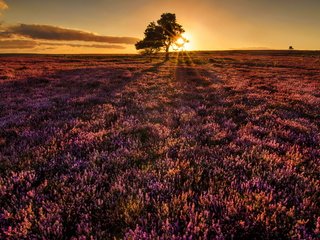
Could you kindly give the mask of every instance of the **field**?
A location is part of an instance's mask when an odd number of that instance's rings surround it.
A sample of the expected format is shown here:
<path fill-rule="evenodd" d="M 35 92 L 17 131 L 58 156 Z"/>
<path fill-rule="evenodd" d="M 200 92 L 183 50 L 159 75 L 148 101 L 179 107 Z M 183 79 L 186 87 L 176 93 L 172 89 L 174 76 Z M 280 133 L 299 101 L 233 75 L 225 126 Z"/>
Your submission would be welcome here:
<path fill-rule="evenodd" d="M 56 56 L 2 55 L 0 61 L 0 239 L 7 239 L 245 239 L 316 239 L 320 234 L 320 52 L 231 51 L 227 52 L 207 52 L 173 53 L 169 61 L 164 61 L 162 56 L 150 59 L 136 55 L 110 56 Z"/>

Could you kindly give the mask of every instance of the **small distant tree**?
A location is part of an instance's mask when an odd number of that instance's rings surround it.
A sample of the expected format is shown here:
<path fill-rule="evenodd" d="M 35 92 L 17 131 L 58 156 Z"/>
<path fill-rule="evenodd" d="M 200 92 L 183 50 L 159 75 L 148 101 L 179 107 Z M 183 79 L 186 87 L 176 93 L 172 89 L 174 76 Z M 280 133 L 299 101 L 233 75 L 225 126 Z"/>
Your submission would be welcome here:
<path fill-rule="evenodd" d="M 154 21 L 150 23 L 145 31 L 145 35 L 144 39 L 136 43 L 136 50 L 142 50 L 146 53 L 152 54 L 152 53 L 160 51 L 163 48 L 166 53 L 166 59 L 170 58 L 169 57 L 169 50 L 172 45 L 185 31 L 181 25 L 177 23 L 176 15 L 171 13 L 165 13 L 161 15 L 161 18 L 157 21 L 157 25 Z"/>
<path fill-rule="evenodd" d="M 289 50 L 294 50 L 293 46 L 289 46 Z"/>

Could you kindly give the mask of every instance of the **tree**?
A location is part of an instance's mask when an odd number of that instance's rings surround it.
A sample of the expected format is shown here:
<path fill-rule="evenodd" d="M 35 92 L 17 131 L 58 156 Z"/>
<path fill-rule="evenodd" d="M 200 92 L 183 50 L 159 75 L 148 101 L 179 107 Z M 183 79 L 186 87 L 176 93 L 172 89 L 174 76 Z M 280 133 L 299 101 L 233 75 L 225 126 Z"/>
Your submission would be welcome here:
<path fill-rule="evenodd" d="M 160 51 L 163 46 L 164 38 L 162 34 L 162 30 L 160 26 L 157 26 L 155 22 L 151 22 L 145 31 L 145 38 L 142 40 L 136 43 L 135 46 L 137 50 L 143 50 L 143 53 L 150 55 L 151 55 Z"/>
<path fill-rule="evenodd" d="M 177 23 L 176 19 L 176 15 L 171 13 L 166 13 L 162 14 L 160 19 L 157 21 L 158 25 L 162 28 L 162 33 L 164 37 L 164 45 L 166 53 L 166 58 L 169 58 L 169 50 L 171 46 L 177 39 L 181 37 L 181 34 L 185 32 L 185 31 L 181 25 Z"/>
<path fill-rule="evenodd" d="M 177 23 L 176 19 L 176 15 L 171 13 L 165 13 L 161 15 L 161 18 L 157 21 L 157 25 L 154 21 L 150 23 L 145 31 L 145 38 L 135 44 L 137 50 L 144 49 L 148 54 L 148 52 L 152 53 L 160 51 L 162 49 L 164 49 L 166 53 L 166 59 L 170 58 L 169 57 L 169 52 L 170 48 L 174 42 L 178 40 L 185 31 L 181 25 Z"/>

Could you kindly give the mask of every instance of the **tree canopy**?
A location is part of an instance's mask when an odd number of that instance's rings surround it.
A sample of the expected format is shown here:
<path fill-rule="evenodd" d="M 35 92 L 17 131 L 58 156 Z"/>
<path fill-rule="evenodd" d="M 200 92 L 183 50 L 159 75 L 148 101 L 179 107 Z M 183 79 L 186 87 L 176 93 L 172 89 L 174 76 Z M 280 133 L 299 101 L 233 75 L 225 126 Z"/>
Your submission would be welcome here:
<path fill-rule="evenodd" d="M 163 49 L 166 53 L 166 58 L 170 57 L 169 56 L 169 50 L 172 45 L 176 40 L 180 38 L 185 31 L 181 25 L 177 23 L 176 15 L 172 13 L 165 13 L 161 15 L 161 18 L 156 22 L 158 23 L 152 22 L 150 23 L 144 33 L 145 36 L 144 39 L 136 43 L 136 50 L 143 50 L 148 53 L 152 53 L 157 52 Z"/>

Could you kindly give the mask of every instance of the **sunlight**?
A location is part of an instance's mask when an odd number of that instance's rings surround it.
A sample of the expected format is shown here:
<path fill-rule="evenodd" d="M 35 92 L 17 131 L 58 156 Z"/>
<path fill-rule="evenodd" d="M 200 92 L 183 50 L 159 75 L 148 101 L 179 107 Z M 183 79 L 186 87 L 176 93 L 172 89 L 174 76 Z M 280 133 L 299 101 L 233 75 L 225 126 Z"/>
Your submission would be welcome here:
<path fill-rule="evenodd" d="M 181 45 L 185 44 L 185 40 L 182 38 L 180 38 L 175 42 L 179 45 Z"/>
<path fill-rule="evenodd" d="M 185 44 L 184 49 L 185 47 L 185 50 L 189 51 L 194 50 L 193 48 L 192 41 L 193 43 L 193 38 L 191 34 L 189 33 L 183 33 L 182 35 L 187 41 Z"/>
<path fill-rule="evenodd" d="M 192 39 L 191 35 L 188 33 L 183 33 L 181 37 L 179 38 L 178 38 L 173 47 L 173 50 L 178 51 L 189 51 L 193 50 L 192 47 L 191 43 Z"/>

